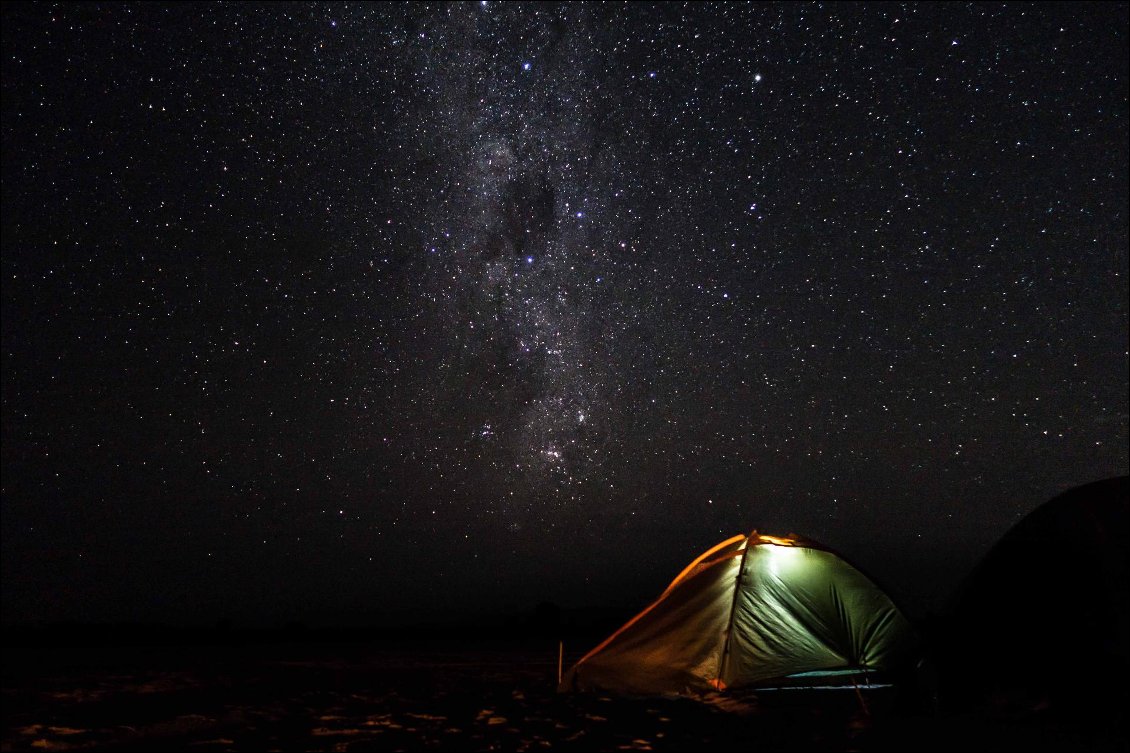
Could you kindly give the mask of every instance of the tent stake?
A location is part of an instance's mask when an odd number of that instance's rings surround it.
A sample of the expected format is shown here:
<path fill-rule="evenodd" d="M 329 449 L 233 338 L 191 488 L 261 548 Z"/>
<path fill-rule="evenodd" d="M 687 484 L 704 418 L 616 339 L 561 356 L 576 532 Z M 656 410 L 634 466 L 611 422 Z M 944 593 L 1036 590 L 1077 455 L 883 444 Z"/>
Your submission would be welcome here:
<path fill-rule="evenodd" d="M 557 682 L 559 686 L 562 679 L 563 647 L 563 640 L 559 640 L 559 646 L 557 666 Z"/>
<path fill-rule="evenodd" d="M 870 717 L 870 712 L 858 683 L 857 682 L 853 673 L 852 681 L 861 709 L 865 717 Z M 864 674 L 866 679 L 866 671 L 865 669 Z M 869 680 L 867 685 L 870 685 Z"/>

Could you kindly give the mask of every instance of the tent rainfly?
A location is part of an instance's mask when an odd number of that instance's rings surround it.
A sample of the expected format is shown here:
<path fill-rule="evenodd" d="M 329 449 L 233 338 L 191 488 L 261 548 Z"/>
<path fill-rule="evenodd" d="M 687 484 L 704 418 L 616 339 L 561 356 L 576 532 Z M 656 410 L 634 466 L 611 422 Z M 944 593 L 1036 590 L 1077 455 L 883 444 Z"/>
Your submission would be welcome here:
<path fill-rule="evenodd" d="M 632 695 L 692 695 L 759 684 L 799 673 L 844 670 L 888 670 L 912 649 L 915 641 L 911 626 L 888 597 L 873 582 L 826 547 L 793 535 L 785 538 L 754 533 L 729 538 L 698 557 L 679 574 L 658 599 L 576 663 L 562 679 L 559 691 L 602 690 Z"/>

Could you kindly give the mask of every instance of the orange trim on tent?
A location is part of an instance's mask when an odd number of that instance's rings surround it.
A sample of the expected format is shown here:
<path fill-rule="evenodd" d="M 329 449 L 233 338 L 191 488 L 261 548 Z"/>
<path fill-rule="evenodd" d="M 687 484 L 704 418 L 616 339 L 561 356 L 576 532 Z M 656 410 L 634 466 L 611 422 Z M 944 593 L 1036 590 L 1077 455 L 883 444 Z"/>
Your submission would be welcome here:
<path fill-rule="evenodd" d="M 633 625 L 656 607 L 666 598 L 669 593 L 690 570 L 700 563 L 707 557 L 726 547 L 746 538 L 745 534 L 739 534 L 715 546 L 697 558 L 687 567 L 678 576 L 659 598 L 617 630 L 605 640 L 577 661 L 574 666 L 578 666 L 610 644 L 615 638 Z"/>
<path fill-rule="evenodd" d="M 664 591 L 660 598 L 672 590 L 682 579 L 705 559 L 730 545 L 748 537 L 743 534 L 739 534 L 718 544 L 705 552 L 694 560 L 686 567 L 679 574 Z"/>

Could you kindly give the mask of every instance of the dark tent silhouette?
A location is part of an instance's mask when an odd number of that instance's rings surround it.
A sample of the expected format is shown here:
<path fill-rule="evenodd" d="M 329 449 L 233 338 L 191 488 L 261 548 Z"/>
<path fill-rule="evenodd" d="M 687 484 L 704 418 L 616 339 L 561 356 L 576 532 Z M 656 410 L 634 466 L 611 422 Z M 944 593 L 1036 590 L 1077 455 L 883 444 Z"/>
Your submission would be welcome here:
<path fill-rule="evenodd" d="M 1125 671 L 1130 665 L 1128 601 L 1128 477 L 1121 476 L 1076 487 L 1050 500 L 1022 519 L 994 545 L 961 586 L 949 618 L 938 636 L 937 669 L 941 676 L 944 699 L 950 706 L 996 704 L 1016 710 L 1050 709 L 1089 712 L 1126 706 Z"/>

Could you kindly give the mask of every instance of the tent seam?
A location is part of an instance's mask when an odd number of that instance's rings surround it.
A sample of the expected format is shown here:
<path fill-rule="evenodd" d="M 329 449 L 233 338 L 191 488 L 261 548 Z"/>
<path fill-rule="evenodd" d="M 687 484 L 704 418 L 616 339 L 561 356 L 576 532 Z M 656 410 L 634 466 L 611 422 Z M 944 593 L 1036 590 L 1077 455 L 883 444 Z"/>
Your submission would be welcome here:
<path fill-rule="evenodd" d="M 716 673 L 716 680 L 721 681 L 721 676 L 732 640 L 736 606 L 745 572 L 745 562 L 752 545 L 751 541 L 754 533 L 746 536 L 746 546 L 743 551 L 738 573 L 735 583 L 733 599 L 731 605 L 725 641 Z"/>

